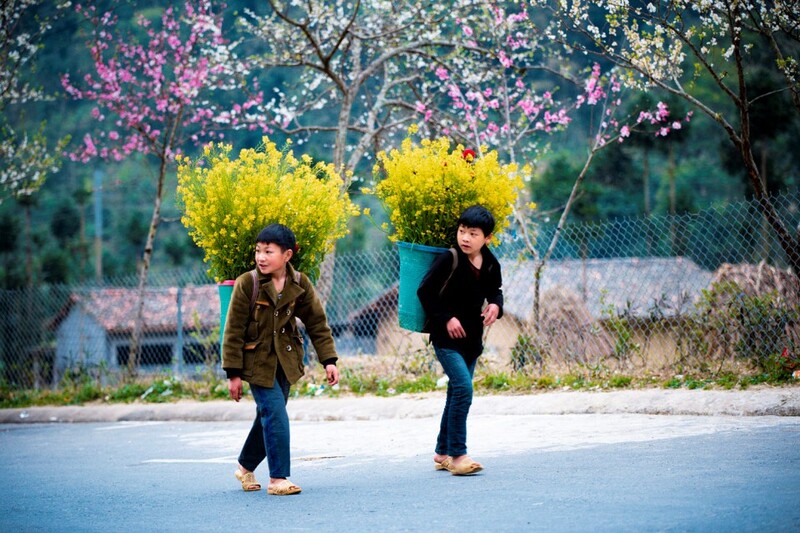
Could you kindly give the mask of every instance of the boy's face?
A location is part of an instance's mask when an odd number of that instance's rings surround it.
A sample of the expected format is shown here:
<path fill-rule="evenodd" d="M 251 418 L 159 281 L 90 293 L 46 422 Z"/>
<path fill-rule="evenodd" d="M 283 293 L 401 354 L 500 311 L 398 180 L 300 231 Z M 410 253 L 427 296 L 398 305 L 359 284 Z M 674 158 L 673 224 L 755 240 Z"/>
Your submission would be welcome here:
<path fill-rule="evenodd" d="M 461 250 L 467 255 L 473 257 L 480 253 L 481 248 L 491 241 L 492 235 L 484 235 L 483 229 L 471 227 L 467 227 L 463 225 L 459 225 L 457 233 L 457 242 Z"/>
<path fill-rule="evenodd" d="M 256 243 L 255 260 L 257 267 L 262 274 L 272 274 L 285 268 L 293 254 L 292 250 L 283 251 L 280 246 L 274 243 L 260 243 Z"/>

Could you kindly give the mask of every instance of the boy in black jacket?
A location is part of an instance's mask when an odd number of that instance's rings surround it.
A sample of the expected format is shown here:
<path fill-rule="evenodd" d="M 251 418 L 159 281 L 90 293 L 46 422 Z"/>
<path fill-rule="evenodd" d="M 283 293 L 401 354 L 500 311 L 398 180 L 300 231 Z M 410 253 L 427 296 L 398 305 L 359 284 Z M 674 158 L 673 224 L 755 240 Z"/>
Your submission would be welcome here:
<path fill-rule="evenodd" d="M 494 216 L 482 206 L 475 205 L 466 209 L 457 222 L 457 267 L 453 268 L 455 259 L 449 250 L 438 256 L 420 284 L 417 294 L 427 317 L 428 330 L 436 355 L 449 379 L 446 400 L 435 450 L 434 461 L 437 470 L 447 470 L 456 475 L 469 475 L 481 471 L 484 467 L 467 456 L 466 439 L 466 422 L 473 395 L 472 380 L 477 359 L 483 351 L 482 339 L 483 328 L 494 323 L 503 313 L 502 277 L 500 264 L 486 245 L 491 241 L 495 225 Z"/>

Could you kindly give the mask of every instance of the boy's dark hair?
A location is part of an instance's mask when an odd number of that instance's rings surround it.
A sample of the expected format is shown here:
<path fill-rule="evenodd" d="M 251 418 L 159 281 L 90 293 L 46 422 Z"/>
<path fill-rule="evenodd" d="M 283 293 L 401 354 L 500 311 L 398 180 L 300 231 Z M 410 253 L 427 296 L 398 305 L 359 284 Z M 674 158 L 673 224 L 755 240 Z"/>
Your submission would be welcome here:
<path fill-rule="evenodd" d="M 478 228 L 482 230 L 485 236 L 492 234 L 495 227 L 495 220 L 493 216 L 485 207 L 478 205 L 474 205 L 465 209 L 458 220 L 457 226 L 463 226 L 469 228 Z"/>
<path fill-rule="evenodd" d="M 291 249 L 293 252 L 297 252 L 297 247 L 296 238 L 292 230 L 286 226 L 281 224 L 273 223 L 262 229 L 256 240 L 257 243 L 261 243 L 268 244 L 272 243 L 277 245 L 284 251 Z"/>

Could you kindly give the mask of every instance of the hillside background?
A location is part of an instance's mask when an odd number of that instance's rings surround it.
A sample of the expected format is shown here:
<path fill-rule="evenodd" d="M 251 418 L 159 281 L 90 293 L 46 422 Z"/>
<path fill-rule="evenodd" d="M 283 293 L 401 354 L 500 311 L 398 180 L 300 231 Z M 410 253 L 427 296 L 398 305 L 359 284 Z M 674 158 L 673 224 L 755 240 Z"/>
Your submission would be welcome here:
<path fill-rule="evenodd" d="M 155 163 L 139 156 L 122 163 L 77 163 L 65 160 L 59 172 L 49 177 L 40 191 L 29 202 L 31 236 L 24 235 L 25 206 L 12 199 L 0 203 L 0 289 L 13 289 L 26 285 L 26 268 L 32 268 L 37 283 L 74 283 L 94 279 L 98 272 L 94 239 L 98 232 L 95 221 L 102 220 L 101 265 L 103 277 L 135 274 L 152 212 Z M 583 191 L 570 217 L 570 222 L 602 222 L 628 217 L 692 213 L 710 206 L 720 207 L 752 197 L 744 172 L 722 130 L 697 112 L 688 128 L 657 144 L 645 137 L 604 149 L 590 171 Z M 61 89 L 59 77 L 67 72 L 75 79 L 92 69 L 79 16 L 70 11 L 55 19 L 51 30 L 45 35 L 35 71 L 29 74 L 33 83 L 40 85 L 51 98 L 47 101 L 12 106 L 6 110 L 6 120 L 18 130 L 33 131 L 46 120 L 46 134 L 51 144 L 71 134 L 73 146 L 89 128 L 91 103 L 70 100 Z M 800 122 L 790 114 L 784 116 L 785 94 L 778 92 L 760 100 L 754 126 L 757 141 L 753 147 L 772 193 L 796 190 L 800 181 Z M 567 131 L 550 138 L 551 148 L 536 167 L 536 175 L 530 186 L 543 221 L 559 212 L 585 159 L 589 118 L 577 115 Z M 201 266 L 203 253 L 190 241 L 175 203 L 175 176 L 173 168 L 168 181 L 159 231 L 151 268 L 153 272 Z M 363 216 L 352 220 L 351 235 L 337 243 L 340 252 L 391 247 L 381 232 Z M 118 12 L 123 24 L 131 24 L 136 15 L 160 10 L 161 2 L 141 1 L 124 5 Z M 224 138 L 237 149 L 259 146 L 262 133 L 251 131 L 229 131 Z M 226 12 L 227 26 L 235 38 L 235 19 L 244 8 L 259 10 L 259 1 L 230 0 Z M 357 204 L 367 204 L 358 189 L 371 179 L 371 163 L 366 160 L 357 172 L 351 193 Z M 321 136 L 300 147 L 315 158 L 330 161 L 329 144 Z M 753 64 L 753 83 L 769 87 L 770 80 Z M 282 73 L 262 72 L 262 86 L 266 88 Z M 693 90 L 706 94 L 714 91 L 700 80 Z M 49 16 L 54 8 L 47 3 L 38 15 Z M 651 92 L 644 96 L 654 102 L 664 96 Z M 681 115 L 682 104 L 671 102 L 676 115 Z M 26 249 L 31 251 L 32 265 L 23 261 Z M 554 77 L 551 83 L 555 87 L 564 83 Z M 95 194 L 97 183 L 102 185 L 102 195 Z M 284 140 L 276 134 L 273 139 L 280 145 Z"/>

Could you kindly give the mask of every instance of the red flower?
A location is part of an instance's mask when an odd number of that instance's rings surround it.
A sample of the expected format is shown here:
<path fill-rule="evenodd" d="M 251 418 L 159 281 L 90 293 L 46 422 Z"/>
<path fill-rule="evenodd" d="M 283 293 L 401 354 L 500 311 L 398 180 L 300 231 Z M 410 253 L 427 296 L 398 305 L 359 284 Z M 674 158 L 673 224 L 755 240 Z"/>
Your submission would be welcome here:
<path fill-rule="evenodd" d="M 462 156 L 466 161 L 471 162 L 476 158 L 476 153 L 474 150 L 470 149 L 466 149 L 462 151 Z"/>

